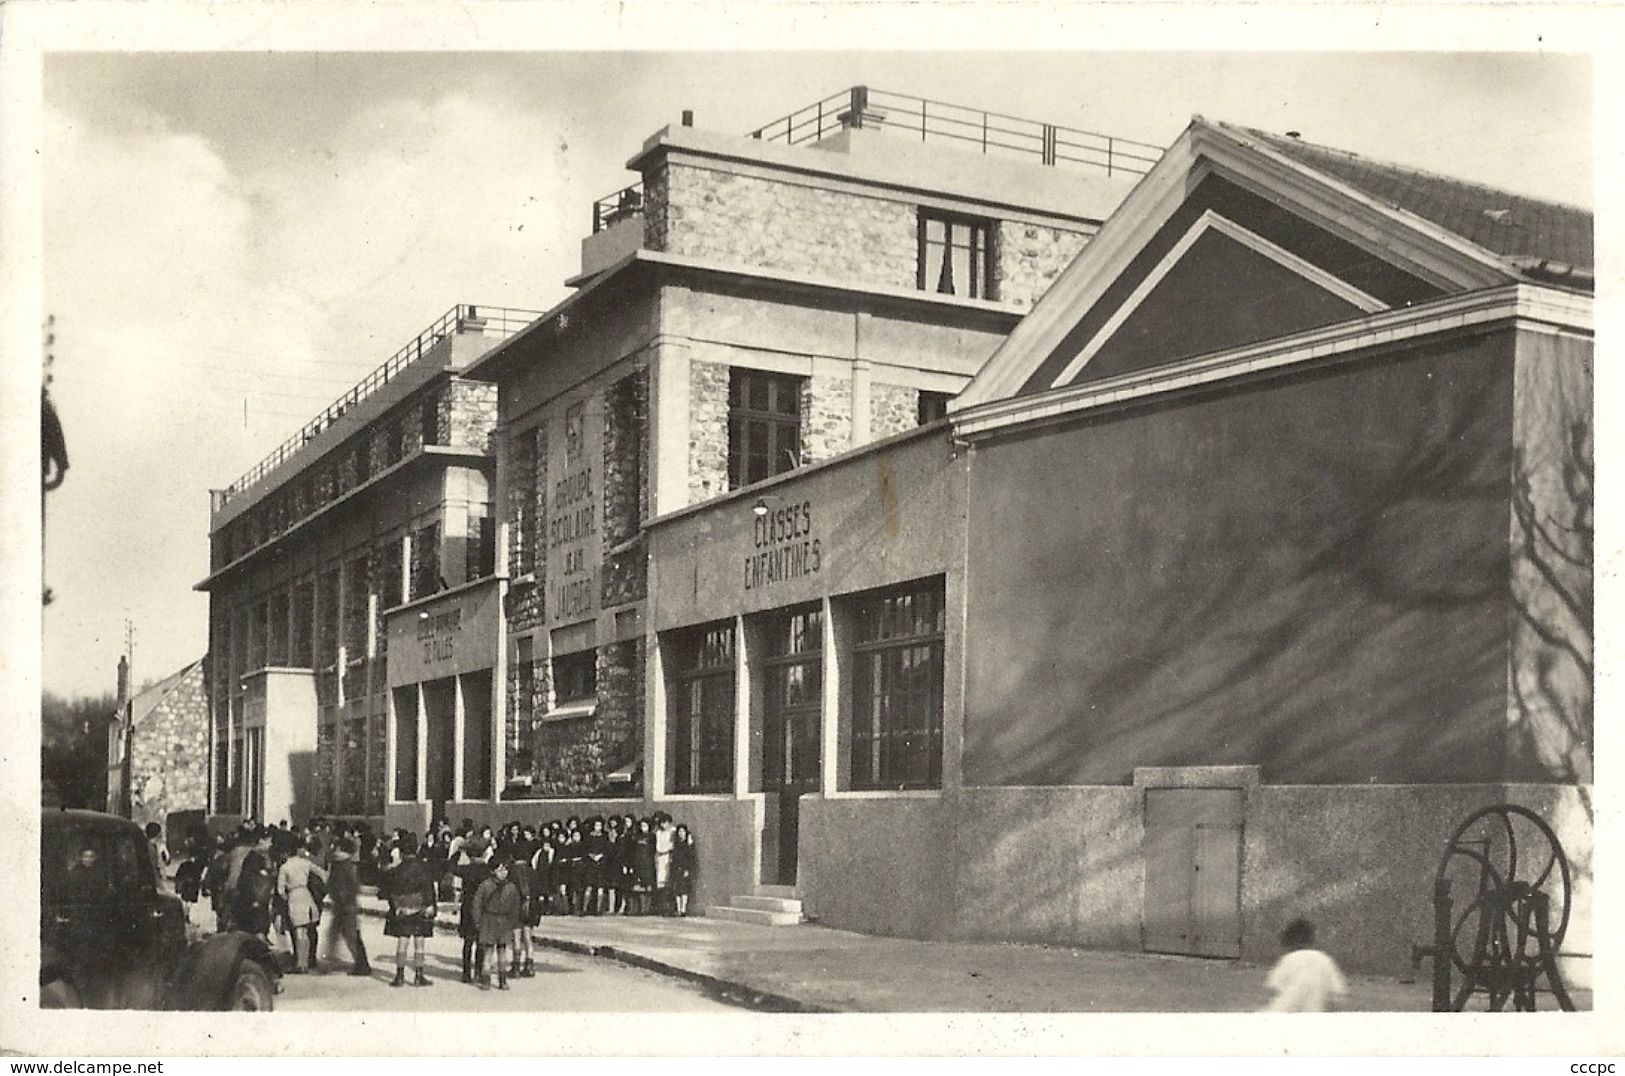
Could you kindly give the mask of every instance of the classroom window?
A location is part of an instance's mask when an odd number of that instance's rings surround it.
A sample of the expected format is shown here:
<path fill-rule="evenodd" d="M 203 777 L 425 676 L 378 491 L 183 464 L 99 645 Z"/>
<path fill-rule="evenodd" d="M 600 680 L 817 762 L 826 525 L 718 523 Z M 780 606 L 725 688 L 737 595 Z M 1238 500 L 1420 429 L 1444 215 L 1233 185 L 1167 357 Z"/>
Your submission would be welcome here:
<path fill-rule="evenodd" d="M 921 209 L 917 225 L 918 248 L 917 285 L 921 290 L 973 298 L 992 298 L 991 253 L 991 225 L 989 221 Z"/>
<path fill-rule="evenodd" d="M 800 456 L 802 378 L 736 367 L 730 370 L 728 446 L 729 488 L 739 488 L 794 469 L 799 466 Z"/>
<path fill-rule="evenodd" d="M 678 634 L 671 645 L 675 672 L 672 679 L 671 710 L 673 790 L 680 793 L 729 792 L 733 779 L 733 736 L 735 709 L 734 629 L 731 623 L 691 629 Z"/>
<path fill-rule="evenodd" d="M 857 606 L 853 670 L 853 711 L 851 745 L 851 784 L 858 789 L 940 788 L 942 747 L 944 586 L 941 578 L 904 585 L 861 598 Z"/>
<path fill-rule="evenodd" d="M 552 660 L 553 687 L 556 705 L 588 699 L 596 695 L 596 651 L 591 649 L 580 652 L 556 657 Z"/>

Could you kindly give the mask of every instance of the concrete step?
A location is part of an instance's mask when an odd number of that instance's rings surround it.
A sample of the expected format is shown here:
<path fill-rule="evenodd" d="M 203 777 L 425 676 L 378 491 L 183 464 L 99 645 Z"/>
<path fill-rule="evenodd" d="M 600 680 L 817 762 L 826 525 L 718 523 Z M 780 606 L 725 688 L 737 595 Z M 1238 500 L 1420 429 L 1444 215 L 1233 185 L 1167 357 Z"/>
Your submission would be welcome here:
<path fill-rule="evenodd" d="M 755 889 L 755 895 L 760 896 L 795 900 L 800 898 L 799 890 L 794 885 L 780 885 L 758 884 Z"/>
<path fill-rule="evenodd" d="M 800 924 L 802 916 L 798 913 L 763 910 L 730 906 L 709 906 L 706 911 L 707 917 L 732 921 L 769 926 L 783 926 Z"/>
<path fill-rule="evenodd" d="M 751 896 L 739 895 L 732 898 L 729 904 L 734 907 L 756 910 L 802 914 L 802 902 L 798 899 L 790 899 L 773 896 L 757 895 Z"/>

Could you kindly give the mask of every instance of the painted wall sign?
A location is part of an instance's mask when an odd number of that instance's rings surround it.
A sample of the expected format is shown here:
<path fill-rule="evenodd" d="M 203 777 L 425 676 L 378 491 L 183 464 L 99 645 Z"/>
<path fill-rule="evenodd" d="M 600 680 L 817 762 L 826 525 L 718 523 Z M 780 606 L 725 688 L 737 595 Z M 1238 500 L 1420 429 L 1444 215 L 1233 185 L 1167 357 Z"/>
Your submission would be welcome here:
<path fill-rule="evenodd" d="M 579 401 L 565 409 L 563 470 L 549 491 L 547 531 L 547 620 L 554 624 L 579 620 L 595 613 L 598 602 L 598 575 L 600 555 L 598 524 L 599 501 L 598 496 L 599 474 L 592 461 L 601 457 L 600 423 L 589 421 L 585 401 Z"/>
<path fill-rule="evenodd" d="M 744 559 L 744 586 L 746 590 L 755 590 L 788 580 L 798 579 L 817 574 L 823 566 L 823 548 L 821 539 L 813 537 L 813 514 L 811 501 L 803 502 L 775 509 L 755 518 L 752 535 L 754 548 Z"/>
<path fill-rule="evenodd" d="M 387 663 L 390 686 L 395 687 L 490 668 L 496 646 L 499 605 L 495 582 L 485 582 L 466 588 L 461 588 L 412 605 L 388 617 L 389 646 Z"/>

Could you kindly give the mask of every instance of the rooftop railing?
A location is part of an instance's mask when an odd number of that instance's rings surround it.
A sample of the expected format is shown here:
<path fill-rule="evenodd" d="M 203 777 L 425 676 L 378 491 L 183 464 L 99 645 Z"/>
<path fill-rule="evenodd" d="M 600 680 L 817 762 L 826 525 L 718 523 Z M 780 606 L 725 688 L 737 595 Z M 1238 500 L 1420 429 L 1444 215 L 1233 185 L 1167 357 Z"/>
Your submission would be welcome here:
<path fill-rule="evenodd" d="M 458 304 L 330 405 L 228 488 L 213 491 L 213 511 L 220 511 L 231 499 L 254 485 L 361 401 L 369 396 L 443 340 L 458 333 L 478 331 L 483 335 L 510 336 L 535 320 L 542 312 L 512 308 Z"/>
<path fill-rule="evenodd" d="M 912 96 L 854 86 L 748 132 L 753 139 L 797 145 L 817 142 L 840 131 L 853 128 L 886 131 L 923 141 L 946 140 L 975 148 L 984 154 L 1034 158 L 1045 166 L 1065 165 L 1097 169 L 1108 175 L 1145 175 L 1161 156 L 1163 146 Z M 636 184 L 594 203 L 594 233 L 623 217 L 642 214 L 642 188 Z"/>

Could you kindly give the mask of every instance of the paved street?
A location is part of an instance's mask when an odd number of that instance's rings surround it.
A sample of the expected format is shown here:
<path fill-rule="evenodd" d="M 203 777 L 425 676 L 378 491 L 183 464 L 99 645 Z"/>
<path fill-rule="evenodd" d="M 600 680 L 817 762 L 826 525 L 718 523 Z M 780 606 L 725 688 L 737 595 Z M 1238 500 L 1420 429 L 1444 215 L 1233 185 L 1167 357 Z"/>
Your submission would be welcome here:
<path fill-rule="evenodd" d="M 483 990 L 460 982 L 461 940 L 443 931 L 429 942 L 425 971 L 436 984 L 430 988 L 392 988 L 394 941 L 383 936 L 381 919 L 363 917 L 362 928 L 375 973 L 369 978 L 349 977 L 347 959 L 323 965 L 334 970 L 319 976 L 285 976 L 283 993 L 275 1000 L 279 1011 L 513 1011 L 654 1012 L 739 1011 L 685 982 L 611 961 L 547 949 L 538 950 L 535 978 L 511 980 L 511 991 Z"/>

